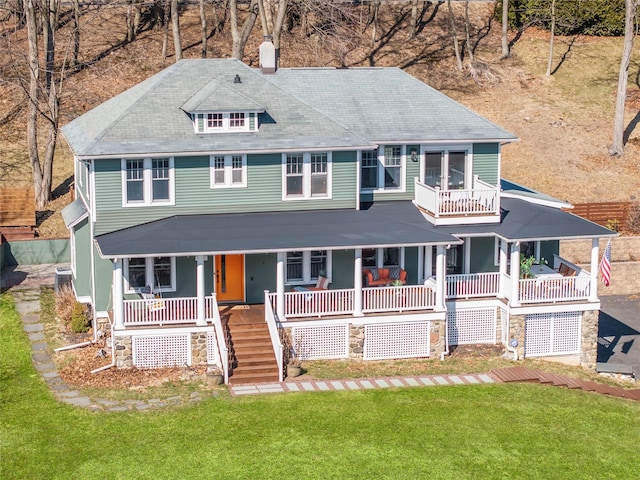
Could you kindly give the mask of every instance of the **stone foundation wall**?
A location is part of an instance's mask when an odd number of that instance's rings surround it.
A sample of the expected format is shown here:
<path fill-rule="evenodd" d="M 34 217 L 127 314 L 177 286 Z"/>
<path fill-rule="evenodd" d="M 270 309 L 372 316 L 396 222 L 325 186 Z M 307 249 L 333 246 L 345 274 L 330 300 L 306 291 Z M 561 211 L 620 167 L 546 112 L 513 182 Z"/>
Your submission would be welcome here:
<path fill-rule="evenodd" d="M 192 365 L 207 365 L 207 332 L 201 332 L 197 333 L 191 333 L 191 345 Z"/>
<path fill-rule="evenodd" d="M 445 351 L 446 347 L 445 342 L 446 321 L 431 321 L 430 344 L 430 358 L 440 358 L 441 354 Z"/>
<path fill-rule="evenodd" d="M 349 349 L 349 358 L 359 359 L 363 358 L 364 341 L 365 337 L 364 332 L 365 328 L 361 325 L 357 325 L 351 324 L 350 328 Z"/>
<path fill-rule="evenodd" d="M 598 329 L 599 311 L 588 311 L 583 312 L 582 323 L 581 349 L 580 362 L 584 368 L 595 371 L 597 358 L 597 345 Z"/>
<path fill-rule="evenodd" d="M 114 339 L 115 349 L 115 359 L 117 368 L 129 368 L 133 367 L 132 352 L 132 340 L 130 336 L 124 337 L 117 337 Z"/>
<path fill-rule="evenodd" d="M 509 337 L 507 341 L 507 345 L 510 345 L 511 340 L 515 338 L 518 342 L 518 346 L 516 348 L 519 360 L 525 357 L 525 323 L 526 325 L 525 315 L 510 315 L 509 333 Z"/>

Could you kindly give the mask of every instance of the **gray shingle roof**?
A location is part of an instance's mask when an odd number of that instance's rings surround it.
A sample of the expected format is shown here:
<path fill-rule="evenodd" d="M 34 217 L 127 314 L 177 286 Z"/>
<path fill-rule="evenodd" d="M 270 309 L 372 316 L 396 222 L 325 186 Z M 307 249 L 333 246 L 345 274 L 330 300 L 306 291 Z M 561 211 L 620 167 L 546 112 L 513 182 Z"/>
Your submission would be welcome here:
<path fill-rule="evenodd" d="M 166 154 L 223 151 L 272 151 L 295 149 L 368 147 L 382 141 L 514 141 L 516 137 L 397 68 L 309 69 L 281 69 L 272 75 L 266 75 L 234 59 L 187 59 L 176 63 L 141 83 L 93 109 L 64 126 L 62 130 L 75 155 L 82 157 L 96 157 L 107 155 Z M 225 110 L 266 110 L 268 121 L 261 124 L 259 132 L 195 134 L 189 115 L 184 110 L 200 111 L 207 108 Z M 236 75 L 240 75 L 241 83 L 233 83 Z"/>

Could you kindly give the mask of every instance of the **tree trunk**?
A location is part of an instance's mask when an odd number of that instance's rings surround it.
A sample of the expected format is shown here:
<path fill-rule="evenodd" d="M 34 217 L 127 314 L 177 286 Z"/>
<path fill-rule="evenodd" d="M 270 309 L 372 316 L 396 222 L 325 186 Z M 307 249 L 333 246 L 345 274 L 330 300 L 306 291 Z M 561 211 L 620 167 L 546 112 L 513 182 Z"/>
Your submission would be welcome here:
<path fill-rule="evenodd" d="M 412 39 L 416 37 L 417 31 L 418 4 L 418 0 L 411 0 L 411 18 L 410 33 L 409 38 Z"/>
<path fill-rule="evenodd" d="M 380 5 L 380 0 L 375 0 L 374 5 L 373 17 L 372 26 L 372 45 L 371 43 L 372 48 L 375 47 L 377 33 L 378 21 L 378 16 Z"/>
<path fill-rule="evenodd" d="M 469 0 L 465 0 L 465 37 L 467 53 L 469 58 L 469 63 L 472 64 L 474 60 L 473 50 L 471 44 L 470 33 L 469 8 Z"/>
<path fill-rule="evenodd" d="M 174 43 L 175 59 L 176 62 L 182 59 L 182 51 L 180 31 L 178 1 L 179 0 L 171 0 L 171 9 L 172 31 Z"/>
<path fill-rule="evenodd" d="M 73 12 L 73 50 L 71 64 L 72 67 L 76 67 L 79 62 L 80 40 L 80 13 L 79 0 L 71 0 L 72 4 Z"/>
<path fill-rule="evenodd" d="M 126 20 L 127 34 L 127 42 L 130 43 L 135 40 L 135 31 L 133 17 L 133 0 L 131 0 L 127 6 Z"/>
<path fill-rule="evenodd" d="M 258 8 L 257 0 L 252 0 L 241 30 L 239 29 L 238 21 L 237 0 L 230 0 L 229 4 L 230 12 L 231 29 L 232 37 L 232 57 L 241 60 L 243 59 L 245 46 L 258 15 Z"/>
<path fill-rule="evenodd" d="M 170 0 L 164 0 L 163 13 L 163 38 L 161 58 L 163 65 L 166 61 L 168 44 L 168 35 L 170 12 Z"/>
<path fill-rule="evenodd" d="M 461 71 L 463 70 L 463 66 L 457 36 L 457 32 L 455 24 L 455 20 L 453 11 L 451 3 L 451 0 L 448 0 L 448 8 L 450 20 L 452 34 L 453 38 L 455 55 L 456 57 L 458 70 Z"/>
<path fill-rule="evenodd" d="M 623 50 L 620 66 L 614 119 L 613 142 L 609 149 L 610 155 L 622 155 L 624 152 L 624 119 L 626 92 L 630 59 L 633 47 L 634 37 L 634 25 L 638 4 L 638 0 L 626 0 L 625 31 Z"/>
<path fill-rule="evenodd" d="M 57 7 L 56 0 L 42 0 L 42 27 L 44 43 L 45 61 L 45 91 L 48 95 L 52 81 L 54 68 L 55 50 L 54 52 L 55 40 L 54 36 L 57 22 Z"/>
<path fill-rule="evenodd" d="M 32 174 L 35 192 L 40 192 L 42 182 L 38 148 L 37 137 L 38 101 L 39 71 L 39 65 L 36 16 L 34 0 L 24 0 L 24 11 L 27 30 L 28 46 L 28 61 L 30 77 L 29 88 L 29 99 L 27 115 L 27 132 L 28 152 L 32 170 Z"/>
<path fill-rule="evenodd" d="M 510 56 L 510 52 L 508 38 L 508 16 L 509 0 L 502 0 L 502 31 L 501 35 L 502 51 L 502 59 L 508 58 Z"/>
<path fill-rule="evenodd" d="M 201 50 L 201 57 L 206 59 L 207 53 L 207 41 L 208 37 L 207 33 L 207 21 L 205 13 L 205 5 L 204 0 L 199 0 L 199 9 L 201 24 L 202 43 Z"/>
<path fill-rule="evenodd" d="M 556 18 L 555 9 L 555 0 L 552 0 L 550 8 L 551 8 L 551 23 L 550 30 L 549 51 L 548 62 L 547 66 L 546 75 L 547 77 L 551 75 L 553 60 L 553 52 L 555 29 L 555 22 Z"/>

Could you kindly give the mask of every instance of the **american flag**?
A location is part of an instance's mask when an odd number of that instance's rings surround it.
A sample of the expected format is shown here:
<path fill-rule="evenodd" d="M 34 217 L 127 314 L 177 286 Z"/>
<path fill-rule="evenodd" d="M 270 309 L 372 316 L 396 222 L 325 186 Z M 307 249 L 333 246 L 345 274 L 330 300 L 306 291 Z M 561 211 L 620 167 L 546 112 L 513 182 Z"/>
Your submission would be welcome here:
<path fill-rule="evenodd" d="M 611 242 L 610 239 L 606 247 L 600 264 L 600 268 L 601 280 L 604 285 L 608 287 L 610 285 L 611 265 Z"/>

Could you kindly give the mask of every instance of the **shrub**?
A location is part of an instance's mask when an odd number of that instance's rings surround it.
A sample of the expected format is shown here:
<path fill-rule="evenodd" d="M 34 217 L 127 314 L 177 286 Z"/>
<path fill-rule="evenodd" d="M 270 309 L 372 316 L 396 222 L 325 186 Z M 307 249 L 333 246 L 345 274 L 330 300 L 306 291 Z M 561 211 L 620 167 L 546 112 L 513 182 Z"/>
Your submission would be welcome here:
<path fill-rule="evenodd" d="M 76 302 L 73 306 L 70 324 L 70 328 L 71 332 L 76 333 L 84 333 L 88 331 L 90 326 L 90 322 L 87 314 L 87 310 L 86 306 L 78 302 Z"/>
<path fill-rule="evenodd" d="M 630 233 L 636 234 L 640 234 L 640 203 L 635 203 L 630 206 L 628 214 L 628 229 Z"/>
<path fill-rule="evenodd" d="M 555 5 L 556 13 L 556 33 L 560 35 L 572 35 L 576 34 L 600 36 L 624 35 L 625 11 L 625 0 L 602 0 L 580 1 L 557 0 Z M 509 26 L 518 29 L 533 25 L 537 25 L 549 30 L 551 22 L 551 6 L 552 0 L 511 0 L 509 7 Z M 502 14 L 501 2 L 497 2 L 496 15 L 499 20 Z"/>
<path fill-rule="evenodd" d="M 68 285 L 63 285 L 55 295 L 55 312 L 57 317 L 66 324 L 71 321 L 74 306 L 77 302 L 73 289 Z"/>

